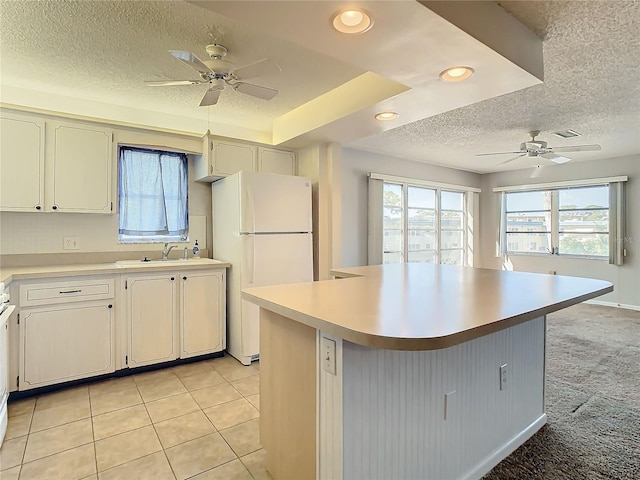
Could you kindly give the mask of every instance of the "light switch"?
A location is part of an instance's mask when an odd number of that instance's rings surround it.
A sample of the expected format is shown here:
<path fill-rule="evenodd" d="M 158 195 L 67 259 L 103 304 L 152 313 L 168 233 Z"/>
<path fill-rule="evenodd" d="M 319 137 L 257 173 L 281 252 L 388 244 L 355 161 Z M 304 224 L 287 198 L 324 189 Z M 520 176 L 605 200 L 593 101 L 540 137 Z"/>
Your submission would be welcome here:
<path fill-rule="evenodd" d="M 333 375 L 336 375 L 336 342 L 332 340 L 325 337 L 321 337 L 321 347 L 320 351 L 323 370 Z"/>

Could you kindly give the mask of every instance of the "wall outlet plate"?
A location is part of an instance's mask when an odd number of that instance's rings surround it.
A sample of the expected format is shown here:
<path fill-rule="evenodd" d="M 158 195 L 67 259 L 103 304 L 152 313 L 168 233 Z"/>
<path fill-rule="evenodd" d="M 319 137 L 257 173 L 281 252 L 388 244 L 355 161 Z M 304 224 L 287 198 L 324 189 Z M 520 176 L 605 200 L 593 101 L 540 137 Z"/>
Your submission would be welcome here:
<path fill-rule="evenodd" d="M 508 383 L 508 364 L 504 364 L 500 366 L 500 390 L 506 390 Z"/>
<path fill-rule="evenodd" d="M 63 238 L 63 249 L 66 250 L 78 250 L 79 248 L 79 241 L 78 237 L 72 236 L 68 236 Z"/>
<path fill-rule="evenodd" d="M 336 342 L 323 336 L 321 337 L 320 354 L 320 358 L 323 370 L 333 375 L 336 375 Z"/>

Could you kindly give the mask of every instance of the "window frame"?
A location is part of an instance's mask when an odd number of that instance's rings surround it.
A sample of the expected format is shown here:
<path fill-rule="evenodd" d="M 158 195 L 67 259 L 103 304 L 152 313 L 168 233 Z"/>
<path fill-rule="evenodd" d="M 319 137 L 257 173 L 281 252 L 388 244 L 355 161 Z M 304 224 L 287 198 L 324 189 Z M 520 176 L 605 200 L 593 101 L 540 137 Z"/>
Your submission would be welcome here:
<path fill-rule="evenodd" d="M 118 206 L 118 244 L 127 245 L 169 243 L 184 243 L 189 242 L 189 167 L 188 153 L 182 151 L 169 149 L 161 149 L 157 147 L 152 147 L 123 144 L 119 144 L 117 149 L 118 153 L 118 174 L 117 178 Z M 139 235 L 124 233 L 121 232 L 122 228 L 121 220 L 123 213 L 122 187 L 123 177 L 122 173 L 123 150 L 127 150 L 153 153 L 159 156 L 166 155 L 180 157 L 183 168 L 181 175 L 184 179 L 184 198 L 185 234 L 180 234 L 173 233 L 146 235 Z"/>
<path fill-rule="evenodd" d="M 610 203 L 607 207 L 589 208 L 561 209 L 559 203 L 560 191 L 596 187 L 607 187 L 607 198 L 611 193 L 611 183 L 589 183 L 575 182 L 578 184 L 554 184 L 553 187 L 524 189 L 502 190 L 500 239 L 501 253 L 510 256 L 546 256 L 553 255 L 565 258 L 578 258 L 594 260 L 608 260 L 610 256 L 609 250 L 611 239 L 610 228 L 605 232 L 584 232 L 601 235 L 606 234 L 608 249 L 606 254 L 599 255 L 595 254 L 562 253 L 560 249 L 560 234 L 573 232 L 562 232 L 560 222 L 561 212 L 570 211 L 607 211 L 610 216 L 612 209 Z M 550 231 L 534 232 L 549 235 L 550 249 L 546 252 L 539 252 L 510 250 L 509 233 L 524 233 L 515 231 L 509 231 L 507 219 L 509 213 L 535 213 L 550 212 Z M 531 210 L 523 211 L 515 210 L 511 211 L 507 210 L 507 195 L 523 192 L 547 192 L 551 194 L 550 210 Z"/>
<path fill-rule="evenodd" d="M 384 241 L 382 245 L 382 263 L 384 263 L 384 255 L 388 253 L 399 253 L 403 263 L 414 263 L 409 261 L 410 252 L 426 253 L 433 252 L 436 264 L 441 264 L 442 260 L 443 244 L 442 238 L 443 232 L 462 232 L 462 245 L 458 248 L 448 248 L 444 251 L 459 251 L 463 254 L 461 266 L 467 266 L 469 261 L 468 250 L 468 230 L 467 225 L 469 213 L 468 191 L 447 186 L 429 185 L 407 181 L 399 181 L 395 179 L 382 179 L 382 183 L 383 199 L 386 185 L 396 185 L 401 187 L 401 204 L 398 208 L 402 208 L 402 227 L 401 232 L 402 238 L 400 251 L 388 251 L 384 249 Z M 409 229 L 409 209 L 428 210 L 434 212 L 435 220 L 435 228 L 423 230 L 434 234 L 435 240 L 434 248 L 419 250 L 409 250 L 411 232 L 423 229 Z M 445 210 L 441 209 L 443 192 L 457 193 L 462 195 L 462 210 L 446 210 L 461 213 L 461 227 L 454 229 L 442 229 L 442 214 Z M 434 208 L 413 207 L 409 206 L 409 188 L 417 188 L 435 191 L 435 201 Z M 382 238 L 386 237 L 385 232 L 397 229 L 386 229 L 382 221 Z M 382 214 L 384 219 L 384 209 L 390 207 L 383 201 L 383 209 Z"/>

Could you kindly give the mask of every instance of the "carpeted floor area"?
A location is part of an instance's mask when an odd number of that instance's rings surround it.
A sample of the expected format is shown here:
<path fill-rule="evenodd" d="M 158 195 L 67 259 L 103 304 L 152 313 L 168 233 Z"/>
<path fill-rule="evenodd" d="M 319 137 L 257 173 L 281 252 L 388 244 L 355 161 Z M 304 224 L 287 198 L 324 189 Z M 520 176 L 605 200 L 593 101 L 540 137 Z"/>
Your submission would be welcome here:
<path fill-rule="evenodd" d="M 547 338 L 546 365 L 547 375 L 546 394 L 548 423 L 528 441 L 485 476 L 483 480 L 557 480 L 640 479 L 640 312 L 594 305 L 581 304 L 549 315 L 547 319 Z"/>

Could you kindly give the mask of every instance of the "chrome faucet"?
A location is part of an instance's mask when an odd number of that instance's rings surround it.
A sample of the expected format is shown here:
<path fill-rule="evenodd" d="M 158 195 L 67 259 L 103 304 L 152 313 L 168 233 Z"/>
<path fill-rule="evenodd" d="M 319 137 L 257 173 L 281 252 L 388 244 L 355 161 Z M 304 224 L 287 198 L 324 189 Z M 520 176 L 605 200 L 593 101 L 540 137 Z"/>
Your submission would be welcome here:
<path fill-rule="evenodd" d="M 170 252 L 173 248 L 177 247 L 177 245 L 170 245 L 169 243 L 165 243 L 163 248 L 162 255 L 162 260 L 167 260 Z"/>

